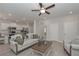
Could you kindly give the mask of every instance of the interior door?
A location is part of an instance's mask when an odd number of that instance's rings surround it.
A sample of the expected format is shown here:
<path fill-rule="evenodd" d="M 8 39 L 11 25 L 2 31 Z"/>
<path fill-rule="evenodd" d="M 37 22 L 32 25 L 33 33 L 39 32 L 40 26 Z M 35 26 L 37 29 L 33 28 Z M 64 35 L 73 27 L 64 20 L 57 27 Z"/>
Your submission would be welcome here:
<path fill-rule="evenodd" d="M 47 39 L 50 40 L 58 40 L 58 23 L 51 23 L 48 25 L 47 34 Z"/>
<path fill-rule="evenodd" d="M 77 27 L 76 23 L 77 25 L 77 23 L 73 21 L 68 21 L 70 22 L 64 22 L 64 36 L 65 40 L 70 41 L 68 40 L 72 40 L 76 37 Z"/>

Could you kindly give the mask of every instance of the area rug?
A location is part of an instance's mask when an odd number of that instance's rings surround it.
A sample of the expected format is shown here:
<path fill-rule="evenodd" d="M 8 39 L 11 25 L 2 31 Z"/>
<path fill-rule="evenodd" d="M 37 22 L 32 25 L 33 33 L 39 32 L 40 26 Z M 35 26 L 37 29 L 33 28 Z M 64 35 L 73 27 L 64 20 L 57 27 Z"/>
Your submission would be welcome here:
<path fill-rule="evenodd" d="M 4 54 L 5 53 L 9 52 L 10 51 L 9 46 L 8 44 L 1 44 L 0 47 L 0 56 Z"/>

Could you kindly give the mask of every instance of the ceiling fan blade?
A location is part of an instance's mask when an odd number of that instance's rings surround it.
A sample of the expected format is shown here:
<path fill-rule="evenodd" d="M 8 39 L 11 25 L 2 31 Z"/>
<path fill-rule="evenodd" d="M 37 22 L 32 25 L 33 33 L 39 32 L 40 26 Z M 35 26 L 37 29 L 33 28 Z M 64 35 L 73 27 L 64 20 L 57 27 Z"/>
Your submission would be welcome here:
<path fill-rule="evenodd" d="M 39 10 L 31 10 L 34 11 L 41 11 Z"/>
<path fill-rule="evenodd" d="M 50 12 L 46 11 L 45 12 L 45 13 L 50 14 Z"/>
<path fill-rule="evenodd" d="M 44 9 L 46 9 L 46 10 L 51 8 L 55 6 L 55 4 L 54 4 L 50 6 Z"/>
<path fill-rule="evenodd" d="M 42 3 L 39 3 L 41 9 L 43 7 Z"/>
<path fill-rule="evenodd" d="M 39 17 L 41 14 L 42 13 L 39 13 Z"/>

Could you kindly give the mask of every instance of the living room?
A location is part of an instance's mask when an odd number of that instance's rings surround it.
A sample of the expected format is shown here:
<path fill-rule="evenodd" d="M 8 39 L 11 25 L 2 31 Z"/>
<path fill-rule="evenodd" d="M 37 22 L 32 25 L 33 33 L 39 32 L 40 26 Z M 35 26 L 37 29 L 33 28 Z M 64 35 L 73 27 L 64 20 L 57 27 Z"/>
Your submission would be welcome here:
<path fill-rule="evenodd" d="M 4 3 L 2 4 L 0 4 L 0 55 L 3 56 L 79 56 L 78 50 L 79 50 L 78 46 L 79 38 L 79 10 L 78 12 L 79 8 L 78 9 L 79 4 L 77 3 L 73 3 L 75 4 L 71 3 L 18 3 L 20 4 L 16 3 L 12 3 L 8 4 Z"/>

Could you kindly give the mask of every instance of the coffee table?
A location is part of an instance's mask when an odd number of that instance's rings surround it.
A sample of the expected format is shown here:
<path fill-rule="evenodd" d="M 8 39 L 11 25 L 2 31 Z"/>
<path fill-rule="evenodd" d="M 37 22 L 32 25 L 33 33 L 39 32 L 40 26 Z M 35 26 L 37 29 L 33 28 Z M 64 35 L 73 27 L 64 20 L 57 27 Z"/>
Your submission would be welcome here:
<path fill-rule="evenodd" d="M 33 52 L 31 53 L 39 53 L 39 54 L 44 56 L 49 55 L 52 49 L 51 48 L 52 42 L 51 41 L 48 41 L 44 42 L 39 42 L 32 46 L 32 48 Z"/>

